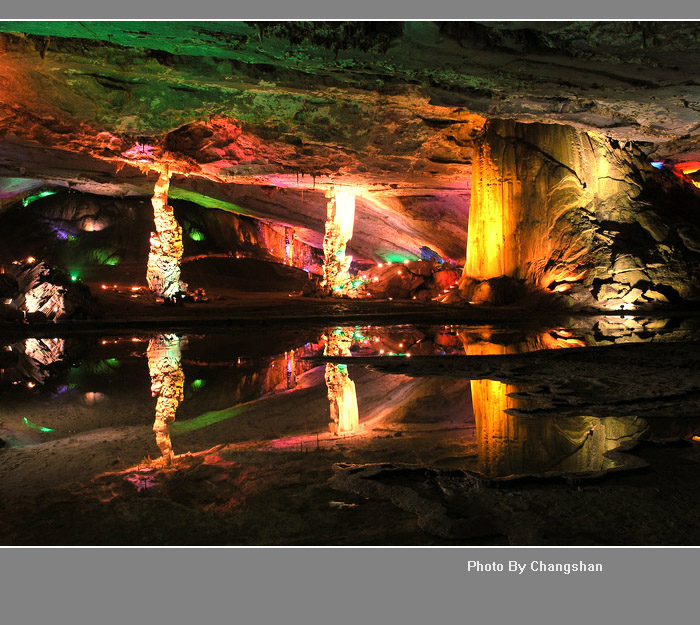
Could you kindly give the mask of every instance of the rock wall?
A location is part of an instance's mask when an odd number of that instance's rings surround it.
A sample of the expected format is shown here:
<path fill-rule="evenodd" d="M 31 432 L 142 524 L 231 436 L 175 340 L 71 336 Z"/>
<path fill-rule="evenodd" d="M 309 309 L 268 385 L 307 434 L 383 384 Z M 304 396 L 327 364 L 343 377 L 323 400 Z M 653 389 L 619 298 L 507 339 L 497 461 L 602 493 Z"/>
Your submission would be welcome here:
<path fill-rule="evenodd" d="M 561 125 L 523 124 L 508 120 L 489 121 L 476 149 L 465 272 L 459 287 L 462 298 L 478 302 L 507 303 L 522 296 L 526 290 L 553 293 L 565 304 L 608 310 L 647 308 L 662 304 L 700 299 L 700 197 L 694 189 L 669 173 L 654 170 L 637 147 Z"/>

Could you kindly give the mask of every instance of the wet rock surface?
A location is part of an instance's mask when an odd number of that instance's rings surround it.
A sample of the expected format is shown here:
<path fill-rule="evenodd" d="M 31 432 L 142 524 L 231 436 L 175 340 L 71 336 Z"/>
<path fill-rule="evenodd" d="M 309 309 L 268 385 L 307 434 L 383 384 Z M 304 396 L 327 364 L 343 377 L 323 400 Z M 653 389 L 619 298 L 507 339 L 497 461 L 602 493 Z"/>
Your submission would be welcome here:
<path fill-rule="evenodd" d="M 519 354 L 436 357 L 432 356 L 353 358 L 353 364 L 362 364 L 381 372 L 414 376 L 444 376 L 475 380 L 487 379 L 532 388 L 531 392 L 520 393 L 520 398 L 525 399 L 530 395 L 537 399 L 536 406 L 511 409 L 512 414 L 531 418 L 587 414 L 599 417 L 616 416 L 623 414 L 657 417 L 669 416 L 688 417 L 695 415 L 700 407 L 700 386 L 694 372 L 700 370 L 700 357 L 695 343 L 638 343 L 589 348 L 537 351 Z M 335 362 L 351 362 L 343 358 L 318 358 Z"/>
<path fill-rule="evenodd" d="M 684 183 L 670 172 L 653 169 L 638 147 L 560 125 L 520 124 L 506 120 L 491 120 L 477 140 L 466 264 L 459 294 L 469 302 L 503 304 L 522 299 L 528 289 L 551 293 L 563 305 L 609 310 L 657 308 L 665 304 L 697 301 L 700 296 L 697 237 L 700 222 L 700 196 L 693 185 Z"/>

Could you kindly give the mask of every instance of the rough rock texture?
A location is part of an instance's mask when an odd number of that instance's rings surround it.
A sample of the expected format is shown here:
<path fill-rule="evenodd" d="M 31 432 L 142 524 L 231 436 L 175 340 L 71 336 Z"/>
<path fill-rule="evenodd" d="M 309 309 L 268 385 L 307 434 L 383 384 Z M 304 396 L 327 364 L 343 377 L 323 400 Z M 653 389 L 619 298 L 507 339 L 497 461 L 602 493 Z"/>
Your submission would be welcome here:
<path fill-rule="evenodd" d="M 11 271 L 18 283 L 19 294 L 13 298 L 12 305 L 24 313 L 27 318 L 48 319 L 69 318 L 86 319 L 102 316 L 102 311 L 87 285 L 78 282 L 63 269 L 50 266 L 33 258 L 29 258 L 23 261 L 17 261 L 11 265 Z"/>
<path fill-rule="evenodd" d="M 562 125 L 522 124 L 506 120 L 492 120 L 480 138 L 474 164 L 474 178 L 466 264 L 460 290 L 465 299 L 478 302 L 505 303 L 519 297 L 517 282 L 529 288 L 568 294 L 568 303 L 611 310 L 651 307 L 665 302 L 700 299 L 699 245 L 700 231 L 700 198 L 692 186 L 679 183 L 672 174 L 652 169 L 637 147 Z M 490 279 L 503 277 L 510 279 L 497 284 Z"/>
<path fill-rule="evenodd" d="M 170 173 L 164 170 L 160 174 L 152 199 L 155 232 L 150 233 L 150 247 L 147 266 L 147 281 L 149 288 L 154 294 L 166 298 L 171 298 L 186 290 L 187 285 L 180 279 L 181 271 L 180 265 L 184 251 L 182 235 L 182 229 L 175 217 L 173 207 L 168 204 L 168 192 Z"/>
<path fill-rule="evenodd" d="M 402 262 L 381 264 L 360 272 L 359 276 L 364 282 L 362 291 L 377 299 L 414 299 L 424 301 L 433 299 L 448 292 L 455 287 L 460 275 L 460 269 L 454 266 L 446 266 L 437 262 L 424 260 L 418 261 L 406 261 Z"/>
<path fill-rule="evenodd" d="M 698 159 L 700 38 L 696 22 L 547 22 L 543 23 L 411 22 L 254 23 L 232 22 L 2 22 L 0 28 L 0 175 L 7 177 L 0 191 L 3 201 L 16 201 L 30 190 L 47 184 L 112 195 L 149 195 L 154 182 L 138 169 L 146 161 L 167 158 L 174 169 L 171 196 L 259 217 L 322 234 L 324 216 L 324 188 L 334 183 L 358 188 L 358 224 L 349 251 L 359 258 L 386 260 L 392 252 L 416 256 L 423 244 L 454 260 L 462 260 L 469 200 L 473 141 L 487 117 L 566 124 L 624 141 L 640 141 L 651 159 Z"/>

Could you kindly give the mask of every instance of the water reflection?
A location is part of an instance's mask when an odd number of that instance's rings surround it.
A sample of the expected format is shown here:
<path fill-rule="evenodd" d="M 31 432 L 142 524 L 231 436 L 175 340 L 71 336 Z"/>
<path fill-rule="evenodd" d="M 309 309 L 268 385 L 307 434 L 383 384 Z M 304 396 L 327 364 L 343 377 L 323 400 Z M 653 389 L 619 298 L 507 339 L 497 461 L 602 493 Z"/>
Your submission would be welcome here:
<path fill-rule="evenodd" d="M 152 396 L 157 398 L 153 430 L 156 436 L 156 442 L 162 456 L 162 461 L 166 464 L 170 464 L 174 457 L 169 428 L 169 424 L 173 422 L 179 405 L 184 399 L 184 384 L 185 378 L 181 363 L 181 338 L 174 334 L 162 334 L 150 339 L 147 348 L 148 365 L 151 381 L 151 390 Z"/>
<path fill-rule="evenodd" d="M 328 363 L 325 368 L 325 382 L 327 387 L 330 406 L 330 420 L 329 428 L 332 434 L 337 435 L 356 432 L 359 428 L 359 417 L 355 383 L 350 379 L 347 365 Z M 324 336 L 326 343 L 323 354 L 329 356 L 352 356 L 350 348 L 352 344 L 354 331 L 352 328 L 337 328 L 326 331 Z"/>
<path fill-rule="evenodd" d="M 491 477 L 504 477 L 529 475 L 599 474 L 610 470 L 636 466 L 635 457 L 613 452 L 625 444 L 639 439 L 649 428 L 645 420 L 632 417 L 609 417 L 603 419 L 591 416 L 543 418 L 518 416 L 514 411 L 528 411 L 538 407 L 537 388 L 520 385 L 507 384 L 496 380 L 471 380 L 471 393 L 477 433 L 477 443 L 480 471 Z M 473 334 L 462 333 L 466 354 L 475 356 L 515 354 L 542 349 L 559 349 L 579 346 L 579 339 L 572 338 L 568 332 L 559 330 L 543 333 L 509 345 L 501 345 L 482 340 L 476 342 Z"/>
<path fill-rule="evenodd" d="M 172 438 L 179 452 L 191 453 L 240 440 L 263 449 L 300 450 L 337 446 L 370 457 L 370 449 L 379 449 L 394 461 L 425 461 L 449 455 L 452 463 L 495 477 L 519 475 L 591 474 L 636 466 L 634 456 L 618 452 L 619 446 L 653 437 L 692 436 L 698 423 L 675 418 L 671 401 L 667 418 L 656 418 L 639 410 L 616 413 L 617 404 L 608 402 L 608 412 L 587 412 L 567 400 L 561 388 L 507 383 L 497 379 L 457 380 L 428 375 L 423 379 L 383 374 L 352 365 L 352 379 L 346 364 L 329 363 L 318 368 L 304 356 L 373 356 L 405 362 L 405 356 L 464 355 L 504 355 L 551 349 L 697 337 L 697 329 L 682 320 L 598 317 L 578 326 L 534 331 L 509 328 L 442 326 L 339 326 L 304 335 L 292 332 L 283 340 L 273 331 L 263 338 L 270 347 L 266 354 L 248 337 L 158 335 L 151 337 L 94 338 L 92 345 L 76 349 L 77 339 L 26 339 L 1 350 L 3 380 L 17 384 L 9 387 L 14 403 L 1 408 L 2 437 L 14 444 L 31 444 L 105 428 L 143 424 L 143 399 L 149 392 L 157 400 L 152 428 L 160 455 L 158 464 L 179 470 Z M 149 434 L 148 447 L 134 443 L 125 464 L 132 464 L 153 451 L 153 437 Z M 607 381 L 593 374 L 575 384 L 605 389 Z M 143 372 L 144 354 L 148 362 L 149 378 Z M 624 384 L 624 370 L 616 383 Z"/>

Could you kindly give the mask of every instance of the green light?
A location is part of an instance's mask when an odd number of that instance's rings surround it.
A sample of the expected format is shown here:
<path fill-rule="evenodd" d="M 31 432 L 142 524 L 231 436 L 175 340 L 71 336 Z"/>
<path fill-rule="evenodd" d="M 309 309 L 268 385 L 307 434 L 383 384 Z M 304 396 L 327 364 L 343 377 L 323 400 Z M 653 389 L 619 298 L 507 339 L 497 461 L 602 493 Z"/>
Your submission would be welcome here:
<path fill-rule="evenodd" d="M 342 328 L 341 329 L 340 327 L 333 331 L 333 333 L 335 336 L 339 336 L 344 335 Z"/>
<path fill-rule="evenodd" d="M 201 379 L 195 379 L 191 384 L 191 388 L 194 390 L 199 390 L 205 386 L 205 381 Z"/>
<path fill-rule="evenodd" d="M 84 365 L 91 374 L 100 375 L 106 375 L 113 372 L 116 367 L 117 369 L 120 365 L 119 361 L 115 358 L 108 359 L 103 359 L 93 363 L 88 363 Z"/>
<path fill-rule="evenodd" d="M 347 375 L 348 374 L 348 370 L 347 365 L 343 364 L 338 364 L 337 367 L 338 371 L 343 374 Z"/>
<path fill-rule="evenodd" d="M 202 241 L 205 239 L 205 235 L 199 230 L 194 228 L 190 230 L 189 235 L 190 238 L 195 241 Z"/>
<path fill-rule="evenodd" d="M 235 416 L 243 412 L 244 410 L 243 406 L 236 406 L 218 411 L 208 412 L 190 420 L 186 421 L 176 421 L 170 425 L 170 430 L 173 434 L 177 434 L 191 431 L 206 427 Z"/>
<path fill-rule="evenodd" d="M 79 276 L 80 275 L 71 273 L 71 281 L 76 282 L 79 278 Z"/>
<path fill-rule="evenodd" d="M 99 264 L 113 266 L 118 264 L 121 259 L 112 249 L 106 248 L 96 248 L 90 251 L 90 259 Z"/>
<path fill-rule="evenodd" d="M 43 433 L 54 432 L 55 430 L 53 429 L 37 425 L 30 422 L 29 421 L 26 416 L 23 419 L 26 426 L 30 428 L 30 429 L 34 429 L 43 432 Z"/>
<path fill-rule="evenodd" d="M 419 259 L 415 258 L 400 256 L 394 253 L 385 253 L 381 255 L 383 256 L 385 262 L 402 263 L 407 260 L 412 262 Z"/>
<path fill-rule="evenodd" d="M 58 192 L 46 190 L 37 194 L 31 195 L 27 197 L 22 200 L 22 204 L 25 208 L 31 203 L 36 200 L 45 197 L 53 195 Z"/>

